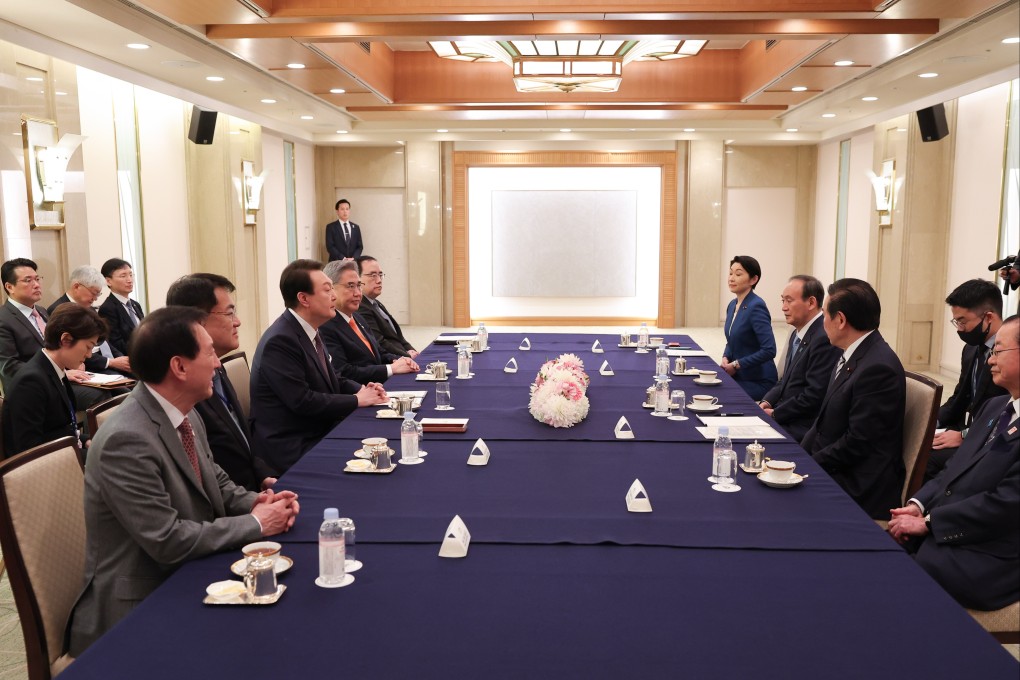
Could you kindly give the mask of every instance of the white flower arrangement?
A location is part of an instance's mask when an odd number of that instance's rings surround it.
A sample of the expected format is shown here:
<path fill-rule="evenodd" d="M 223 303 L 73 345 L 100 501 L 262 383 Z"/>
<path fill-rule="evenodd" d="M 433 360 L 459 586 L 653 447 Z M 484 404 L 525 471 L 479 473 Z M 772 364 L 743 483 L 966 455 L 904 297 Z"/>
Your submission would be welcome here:
<path fill-rule="evenodd" d="M 591 380 L 584 370 L 583 360 L 573 354 L 563 354 L 556 359 L 546 362 L 540 369 L 530 389 L 529 411 L 535 419 L 553 427 L 570 427 L 579 423 L 587 416 L 590 404 L 585 392 Z"/>

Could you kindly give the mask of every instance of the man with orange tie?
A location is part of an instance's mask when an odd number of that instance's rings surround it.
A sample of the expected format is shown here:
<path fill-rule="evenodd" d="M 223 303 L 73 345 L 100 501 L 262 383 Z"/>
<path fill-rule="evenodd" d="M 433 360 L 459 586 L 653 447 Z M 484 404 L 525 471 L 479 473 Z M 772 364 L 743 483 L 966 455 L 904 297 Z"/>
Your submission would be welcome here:
<path fill-rule="evenodd" d="M 419 370 L 418 364 L 409 357 L 391 354 L 380 346 L 371 332 L 356 314 L 363 298 L 363 286 L 356 262 L 348 260 L 329 262 L 323 270 L 332 282 L 336 293 L 335 316 L 321 327 L 320 331 L 332 360 L 333 368 L 339 375 L 364 384 L 371 382 L 383 382 L 395 374 L 411 373 Z"/>

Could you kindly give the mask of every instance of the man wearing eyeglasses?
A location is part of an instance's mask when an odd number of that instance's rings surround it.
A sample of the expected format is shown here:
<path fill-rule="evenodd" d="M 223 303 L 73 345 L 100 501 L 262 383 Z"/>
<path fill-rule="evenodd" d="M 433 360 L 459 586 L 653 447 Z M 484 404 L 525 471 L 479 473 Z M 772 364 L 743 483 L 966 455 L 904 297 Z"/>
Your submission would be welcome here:
<path fill-rule="evenodd" d="M 398 323 L 378 299 L 382 292 L 385 275 L 376 259 L 369 256 L 357 257 L 362 283 L 364 284 L 362 301 L 357 311 L 359 316 L 378 341 L 382 349 L 394 355 L 416 358 L 418 352 L 405 338 Z"/>
<path fill-rule="evenodd" d="M 925 474 L 925 481 L 932 479 L 942 470 L 961 444 L 968 431 L 972 417 L 988 399 L 1006 394 L 1006 390 L 993 382 L 987 360 L 994 346 L 997 333 L 1002 324 L 1002 298 L 998 288 L 989 281 L 976 279 L 962 283 L 945 298 L 952 314 L 950 322 L 956 329 L 959 337 L 965 343 L 962 353 L 960 377 L 954 392 L 939 409 L 938 427 L 945 430 L 935 435 Z"/>
<path fill-rule="evenodd" d="M 1010 394 L 989 399 L 973 418 L 969 433 L 941 473 L 923 486 L 905 507 L 892 509 L 888 530 L 892 536 L 914 553 L 916 562 L 964 607 L 982 610 L 1000 609 L 1020 599 L 1020 413 L 1020 318 L 1012 316 L 1001 325 L 988 361 L 993 381 Z"/>

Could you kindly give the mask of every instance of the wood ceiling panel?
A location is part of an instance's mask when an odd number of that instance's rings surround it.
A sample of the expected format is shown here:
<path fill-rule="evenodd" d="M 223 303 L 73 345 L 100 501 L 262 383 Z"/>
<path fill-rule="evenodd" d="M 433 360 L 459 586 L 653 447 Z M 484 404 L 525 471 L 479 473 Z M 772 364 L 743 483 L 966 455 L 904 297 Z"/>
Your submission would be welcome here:
<path fill-rule="evenodd" d="M 328 61 L 320 57 L 303 45 L 288 38 L 261 40 L 242 39 L 232 40 L 216 40 L 215 42 L 236 55 L 265 69 L 270 70 L 286 69 L 287 63 L 303 63 L 309 69 L 330 69 L 335 68 Z"/>
<path fill-rule="evenodd" d="M 255 13 L 247 9 L 237 0 L 141 0 L 139 4 L 178 23 L 186 25 L 202 25 L 214 23 L 260 23 L 266 21 Z"/>
<path fill-rule="evenodd" d="M 395 82 L 394 53 L 383 43 L 372 43 L 371 53 L 366 53 L 359 45 L 351 43 L 333 43 L 331 44 L 315 44 L 316 48 L 339 64 L 372 89 L 391 102 L 394 98 Z M 429 51 L 428 55 L 438 59 Z"/>
<path fill-rule="evenodd" d="M 736 54 L 739 61 L 740 89 L 740 99 L 744 99 L 765 88 L 770 87 L 780 74 L 788 72 L 796 67 L 826 45 L 827 41 L 781 41 L 768 48 L 764 41 L 752 41 Z"/>

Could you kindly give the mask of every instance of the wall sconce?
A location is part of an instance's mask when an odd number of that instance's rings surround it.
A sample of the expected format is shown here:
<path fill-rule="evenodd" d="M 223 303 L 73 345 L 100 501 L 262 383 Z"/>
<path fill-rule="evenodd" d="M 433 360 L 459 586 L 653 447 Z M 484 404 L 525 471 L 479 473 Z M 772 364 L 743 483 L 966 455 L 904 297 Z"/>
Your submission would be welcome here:
<path fill-rule="evenodd" d="M 85 138 L 80 135 L 70 134 L 64 134 L 56 146 L 39 146 L 35 148 L 38 177 L 43 193 L 42 199 L 44 203 L 62 203 L 64 199 L 64 189 L 67 166 L 71 156 Z"/>
<path fill-rule="evenodd" d="M 268 171 L 264 171 L 258 175 L 254 175 L 254 165 L 252 161 L 242 160 L 242 173 L 240 190 L 244 215 L 244 222 L 247 226 L 256 224 L 257 213 L 260 208 L 261 194 Z"/>
<path fill-rule="evenodd" d="M 85 138 L 76 134 L 65 134 L 58 139 L 56 124 L 52 121 L 21 116 L 21 131 L 24 156 L 29 218 L 31 228 L 60 228 L 64 226 L 63 211 L 65 182 L 69 160 Z"/>
<path fill-rule="evenodd" d="M 892 212 L 894 207 L 897 184 L 895 176 L 895 163 L 893 159 L 883 161 L 881 169 L 882 175 L 877 175 L 869 169 L 868 174 L 875 196 L 875 208 L 879 215 L 879 226 L 888 227 L 892 225 Z"/>

